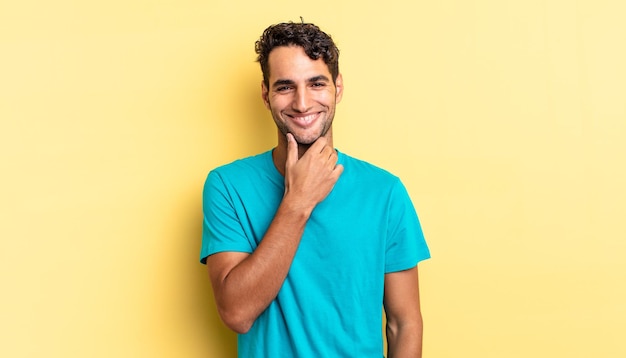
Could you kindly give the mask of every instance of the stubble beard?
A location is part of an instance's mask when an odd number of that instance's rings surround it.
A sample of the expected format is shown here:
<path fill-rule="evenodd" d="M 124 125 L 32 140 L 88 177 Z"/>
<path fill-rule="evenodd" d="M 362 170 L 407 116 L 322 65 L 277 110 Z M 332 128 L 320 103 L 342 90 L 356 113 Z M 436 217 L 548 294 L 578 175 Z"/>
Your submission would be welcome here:
<path fill-rule="evenodd" d="M 331 128 L 334 117 L 334 111 L 330 112 L 326 112 L 329 116 L 322 125 L 321 130 L 319 135 L 313 138 L 303 138 L 297 135 L 292 131 L 290 129 L 286 123 L 272 114 L 274 117 L 274 121 L 282 135 L 285 136 L 291 132 L 299 146 L 299 147 L 307 149 L 318 139 L 325 136 Z"/>

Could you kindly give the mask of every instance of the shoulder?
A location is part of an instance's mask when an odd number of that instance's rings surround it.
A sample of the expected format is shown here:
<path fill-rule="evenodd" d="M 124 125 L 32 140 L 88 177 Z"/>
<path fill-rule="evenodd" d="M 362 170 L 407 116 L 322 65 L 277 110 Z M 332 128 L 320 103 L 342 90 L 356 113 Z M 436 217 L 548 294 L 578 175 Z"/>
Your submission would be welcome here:
<path fill-rule="evenodd" d="M 225 181 L 235 181 L 253 176 L 263 175 L 269 172 L 273 169 L 272 158 L 272 151 L 268 151 L 259 154 L 244 158 L 238 159 L 230 163 L 219 166 L 209 172 L 209 179 L 214 178 L 219 178 Z"/>
<path fill-rule="evenodd" d="M 219 166 L 210 171 L 205 182 L 205 189 L 208 187 L 234 187 L 254 185 L 261 183 L 268 179 L 273 180 L 273 176 L 278 175 L 271 170 L 276 171 L 272 164 L 271 151 L 267 151 L 256 155 L 236 160 L 230 163 Z"/>
<path fill-rule="evenodd" d="M 392 173 L 378 166 L 361 159 L 356 158 L 344 153 L 339 152 L 339 160 L 342 165 L 344 165 L 344 175 L 353 180 L 361 182 L 365 181 L 380 185 L 387 185 L 394 186 L 400 183 L 400 179 Z"/>
<path fill-rule="evenodd" d="M 266 169 L 266 162 L 271 159 L 271 151 L 267 151 L 262 153 L 244 158 L 238 159 L 232 162 L 217 167 L 210 171 L 210 174 L 218 174 L 221 176 L 238 175 L 246 172 L 250 172 L 261 171 Z"/>

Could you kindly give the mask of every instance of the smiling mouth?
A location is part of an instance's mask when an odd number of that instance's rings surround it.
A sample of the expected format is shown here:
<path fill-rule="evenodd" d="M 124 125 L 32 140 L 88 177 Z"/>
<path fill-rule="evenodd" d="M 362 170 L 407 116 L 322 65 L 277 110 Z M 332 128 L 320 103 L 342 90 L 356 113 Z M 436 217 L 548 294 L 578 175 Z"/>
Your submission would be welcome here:
<path fill-rule="evenodd" d="M 318 113 L 314 113 L 305 115 L 288 115 L 291 120 L 297 125 L 301 127 L 306 127 L 310 125 L 312 123 L 320 116 L 320 112 L 316 112 Z"/>

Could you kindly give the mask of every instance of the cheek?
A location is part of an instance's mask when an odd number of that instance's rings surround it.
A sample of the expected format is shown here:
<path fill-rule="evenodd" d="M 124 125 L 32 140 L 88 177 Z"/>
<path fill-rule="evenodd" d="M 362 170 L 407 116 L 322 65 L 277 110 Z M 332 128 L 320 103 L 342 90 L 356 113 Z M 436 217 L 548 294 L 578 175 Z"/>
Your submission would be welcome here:
<path fill-rule="evenodd" d="M 324 104 L 328 104 L 334 102 L 335 96 L 335 95 L 334 91 L 322 91 L 324 92 L 319 92 L 314 95 L 313 97 L 316 101 Z"/>
<path fill-rule="evenodd" d="M 271 99 L 271 102 L 266 102 L 267 107 L 272 110 L 275 111 L 280 111 L 286 107 L 288 103 L 283 97 L 275 97 Z"/>

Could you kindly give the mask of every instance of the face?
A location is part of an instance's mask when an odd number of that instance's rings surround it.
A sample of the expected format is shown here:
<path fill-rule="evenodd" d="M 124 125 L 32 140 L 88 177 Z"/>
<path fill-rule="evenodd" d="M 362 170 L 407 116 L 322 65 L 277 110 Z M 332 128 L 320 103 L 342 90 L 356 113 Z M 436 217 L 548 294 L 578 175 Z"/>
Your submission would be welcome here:
<path fill-rule="evenodd" d="M 283 137 L 288 133 L 292 133 L 299 144 L 307 145 L 311 144 L 321 137 L 331 135 L 331 127 L 334 116 L 336 104 L 341 100 L 343 87 L 341 75 L 338 76 L 334 84 L 327 66 L 322 59 L 311 60 L 300 46 L 280 46 L 271 51 L 268 58 L 269 72 L 269 89 L 262 83 L 262 95 L 265 105 L 269 109 L 276 124 Z"/>

